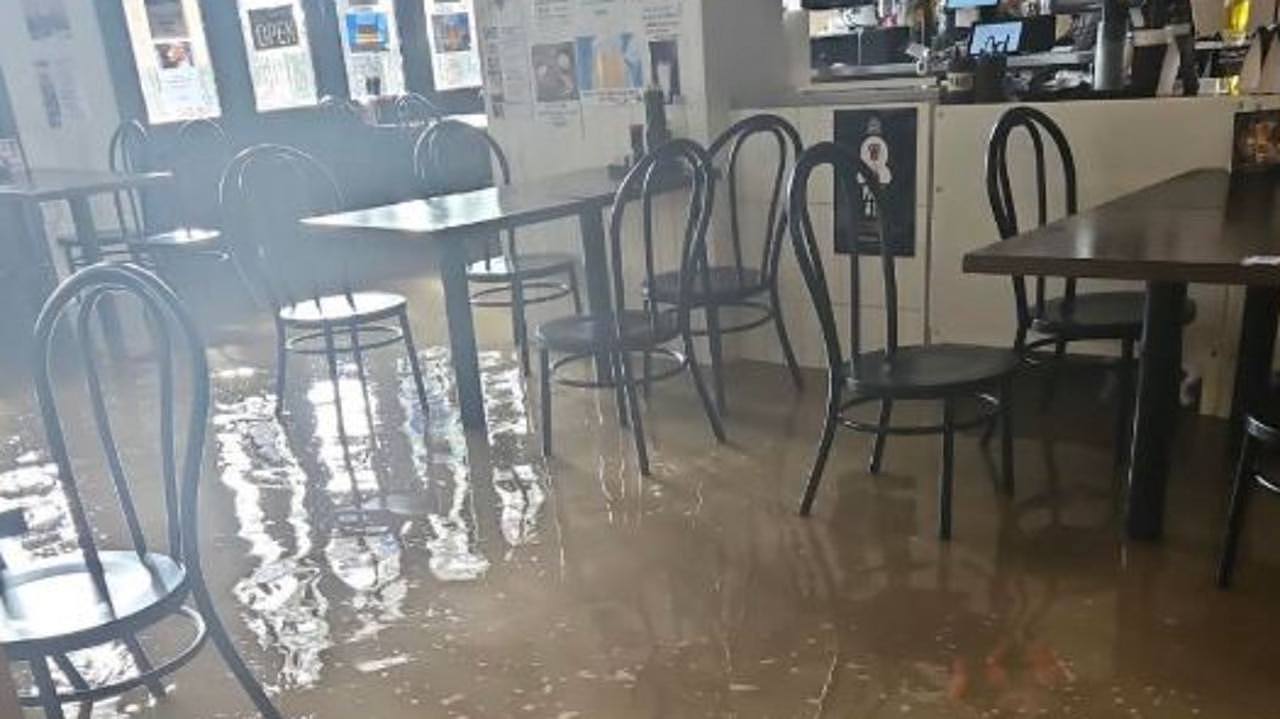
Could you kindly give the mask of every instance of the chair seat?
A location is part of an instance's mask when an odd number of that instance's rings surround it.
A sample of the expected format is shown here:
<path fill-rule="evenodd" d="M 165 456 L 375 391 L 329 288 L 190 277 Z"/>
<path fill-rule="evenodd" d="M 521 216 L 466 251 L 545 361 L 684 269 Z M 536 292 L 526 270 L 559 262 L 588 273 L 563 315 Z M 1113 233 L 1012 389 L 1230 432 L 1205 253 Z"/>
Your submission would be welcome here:
<path fill-rule="evenodd" d="M 181 228 L 166 232 L 149 235 L 136 244 L 149 248 L 196 249 L 208 249 L 219 242 L 222 236 L 220 231 L 215 229 L 195 227 L 191 228 Z"/>
<path fill-rule="evenodd" d="M 1078 293 L 1069 313 L 1062 297 L 1046 301 L 1044 313 L 1033 322 L 1032 329 L 1041 334 L 1087 339 L 1112 339 L 1137 338 L 1141 336 L 1146 298 L 1145 293 L 1138 291 L 1117 291 L 1113 292 Z M 1194 319 L 1196 309 L 1193 301 L 1187 300 L 1184 310 L 1183 322 L 1187 323 Z"/>
<path fill-rule="evenodd" d="M 857 359 L 857 379 L 853 377 L 849 364 L 845 366 L 847 384 L 853 392 L 867 396 L 899 398 L 928 398 L 987 387 L 1016 371 L 1020 363 L 1019 355 L 1011 350 L 971 345 L 941 344 L 925 346 L 900 347 L 890 362 L 882 350 L 863 354 Z"/>
<path fill-rule="evenodd" d="M 573 255 L 564 253 L 530 253 L 518 255 L 518 268 L 513 268 L 506 257 L 501 255 L 490 258 L 487 262 L 483 260 L 472 263 L 467 270 L 468 280 L 484 282 L 508 282 L 516 278 L 525 279 L 543 277 L 550 275 L 566 273 L 574 267 L 577 260 Z"/>
<path fill-rule="evenodd" d="M 90 573 L 79 552 L 0 572 L 0 642 L 16 657 L 23 645 L 59 641 L 74 641 L 78 635 L 113 624 L 138 618 L 186 591 L 187 574 L 184 567 L 166 555 L 147 554 L 145 560 L 133 551 L 105 551 L 100 554 L 110 598 L 110 606 L 97 595 Z"/>
<path fill-rule="evenodd" d="M 640 310 L 628 310 L 622 314 L 621 347 L 615 338 L 614 321 L 612 316 L 587 315 L 567 317 L 551 321 L 538 326 L 536 334 L 538 341 L 549 349 L 560 352 L 579 353 L 616 349 L 643 349 L 655 347 L 680 336 L 678 318 L 674 310 L 658 313 L 656 322 L 651 324 L 648 315 Z"/>
<path fill-rule="evenodd" d="M 325 323 L 373 322 L 395 316 L 407 306 L 407 300 L 399 294 L 378 292 L 358 292 L 349 296 L 341 294 L 325 296 L 315 300 L 305 300 L 280 309 L 279 318 L 286 323 L 297 326 L 319 326 Z"/>
<path fill-rule="evenodd" d="M 692 279 L 690 301 L 694 304 L 719 303 L 728 303 L 747 298 L 767 290 L 762 273 L 758 270 L 744 268 L 740 273 L 737 267 L 727 266 L 709 268 L 706 286 L 701 276 Z M 652 287 L 645 288 L 650 298 L 659 302 L 673 304 L 679 301 L 679 290 L 680 274 L 676 272 L 668 272 L 655 275 Z"/>

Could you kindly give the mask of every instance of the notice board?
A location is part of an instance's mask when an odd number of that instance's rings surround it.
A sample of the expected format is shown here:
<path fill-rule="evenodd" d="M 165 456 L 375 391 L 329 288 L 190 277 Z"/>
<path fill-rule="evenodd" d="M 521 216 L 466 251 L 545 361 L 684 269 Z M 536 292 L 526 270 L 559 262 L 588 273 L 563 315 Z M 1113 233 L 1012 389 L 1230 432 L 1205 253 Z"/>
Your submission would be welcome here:
<path fill-rule="evenodd" d="M 887 241 L 894 257 L 911 257 L 915 255 L 916 217 L 917 132 L 918 120 L 916 108 L 842 110 L 834 112 L 834 141 L 850 150 L 877 173 L 881 188 L 881 206 L 862 184 L 854 194 L 857 205 L 849 214 L 845 207 L 849 200 L 849 192 L 835 189 L 834 205 L 835 249 L 838 253 L 880 254 L 878 219 L 883 216 L 886 225 Z M 849 228 L 845 219 L 850 213 L 854 219 L 855 228 Z"/>

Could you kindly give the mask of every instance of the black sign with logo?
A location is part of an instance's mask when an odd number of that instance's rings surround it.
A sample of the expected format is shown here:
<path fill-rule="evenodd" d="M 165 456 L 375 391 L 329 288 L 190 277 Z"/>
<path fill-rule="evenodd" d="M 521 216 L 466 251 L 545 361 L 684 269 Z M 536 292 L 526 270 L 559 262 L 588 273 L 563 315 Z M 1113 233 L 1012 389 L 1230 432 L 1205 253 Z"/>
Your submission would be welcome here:
<path fill-rule="evenodd" d="M 848 193 L 835 189 L 835 251 L 847 254 L 856 250 L 862 254 L 880 254 L 878 218 L 884 216 L 888 240 L 893 256 L 910 257 L 915 255 L 917 141 L 917 112 L 915 108 L 880 110 L 842 110 L 834 113 L 834 141 L 849 149 L 879 175 L 883 206 L 878 206 L 868 190 L 860 186 L 856 192 L 858 205 L 852 213 L 857 228 L 846 227 Z"/>
<path fill-rule="evenodd" d="M 272 8 L 251 9 L 247 11 L 255 50 L 259 51 L 296 46 L 300 41 L 296 18 L 291 4 Z"/>

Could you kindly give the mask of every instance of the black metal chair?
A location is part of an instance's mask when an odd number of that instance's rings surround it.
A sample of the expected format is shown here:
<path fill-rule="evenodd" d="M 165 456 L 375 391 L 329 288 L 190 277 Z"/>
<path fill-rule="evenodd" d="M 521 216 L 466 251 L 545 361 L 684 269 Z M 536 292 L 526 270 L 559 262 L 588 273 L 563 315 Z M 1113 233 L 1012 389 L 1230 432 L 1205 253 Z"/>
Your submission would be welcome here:
<path fill-rule="evenodd" d="M 246 285 L 256 289 L 259 301 L 272 309 L 276 332 L 276 414 L 284 415 L 288 354 L 324 355 L 336 393 L 338 389 L 338 355 L 352 355 L 363 385 L 365 380 L 364 351 L 404 343 L 422 409 L 427 414 L 428 402 L 419 358 L 412 338 L 406 297 L 388 292 L 352 291 L 341 262 L 323 263 L 316 258 L 319 245 L 300 245 L 299 218 L 342 209 L 343 195 L 335 178 L 320 162 L 300 150 L 283 145 L 261 144 L 242 151 L 228 165 L 221 178 L 220 196 L 226 224 L 232 231 L 232 257 Z M 323 278 L 341 275 L 337 283 L 326 283 Z M 310 286 L 310 292 L 297 291 L 300 282 Z M 326 284 L 337 287 L 335 291 L 326 290 Z"/>
<path fill-rule="evenodd" d="M 703 276 L 693 283 L 690 302 L 705 315 L 705 326 L 694 330 L 695 336 L 707 336 L 717 408 L 722 414 L 725 410 L 722 335 L 748 331 L 772 322 L 796 388 L 803 389 L 803 379 L 790 342 L 781 310 L 778 283 L 779 257 L 786 233 L 785 174 L 804 148 L 799 134 L 789 122 L 775 115 L 765 114 L 750 117 L 736 123 L 714 141 L 707 151 L 714 161 L 727 160 L 724 175 L 728 188 L 730 264 L 704 265 Z M 756 137 L 772 138 L 772 145 L 776 145 L 776 163 L 773 167 L 767 215 L 757 229 L 763 241 L 754 260 L 750 248 L 744 249 L 738 170 L 742 151 Z M 646 287 L 646 295 L 651 301 L 664 305 L 677 304 L 680 293 L 679 272 L 656 274 L 653 284 Z M 750 315 L 737 325 L 721 326 L 721 308 L 739 308 Z"/>
<path fill-rule="evenodd" d="M 36 390 L 52 455 L 75 535 L 76 551 L 0 569 L 0 642 L 11 661 L 28 663 L 36 692 L 22 699 L 24 706 L 41 707 L 49 718 L 63 718 L 63 703 L 81 703 L 85 717 L 95 702 L 144 686 L 156 697 L 164 696 L 163 679 L 193 659 L 209 638 L 263 717 L 281 716 L 234 647 L 217 614 L 201 569 L 198 523 L 199 491 L 210 391 L 204 344 L 187 312 L 172 291 L 147 271 L 125 263 L 103 263 L 84 269 L 63 282 L 45 304 L 36 325 Z M 91 314 L 102 299 L 110 295 L 130 297 L 142 308 L 159 376 L 158 475 L 133 471 L 116 447 L 113 424 L 93 346 Z M 91 411 L 110 480 L 104 495 L 118 499 L 124 549 L 107 549 L 109 504 L 91 511 L 82 492 L 84 475 L 76 477 L 50 368 L 58 325 L 70 325 L 78 341 Z M 137 672 L 93 687 L 68 656 L 75 651 L 112 643 L 120 643 L 132 657 Z M 138 636 L 153 625 L 183 619 L 193 630 L 187 644 L 155 666 Z M 142 520 L 134 496 L 162 498 L 167 542 L 150 542 L 144 528 L 157 525 Z M 49 662 L 63 675 L 69 688 L 58 688 Z M 151 474 L 151 483 L 132 484 L 142 474 Z M 7 533 L 22 532 L 22 525 L 10 526 Z M 123 420 L 135 424 L 140 418 L 131 415 Z"/>
<path fill-rule="evenodd" d="M 172 193 L 163 204 L 171 210 L 170 230 L 153 232 L 150 228 L 141 189 L 123 189 L 111 193 L 118 227 L 117 233 L 104 236 L 102 241 L 102 259 L 128 260 L 152 266 L 171 253 L 209 256 L 223 261 L 228 255 L 221 246 L 222 235 L 209 211 L 196 212 L 201 205 L 216 206 L 207 199 L 216 195 L 217 175 L 231 155 L 231 144 L 221 126 L 211 119 L 186 121 L 178 130 L 174 147 L 166 158 L 162 158 L 149 131 L 137 120 L 126 121 L 117 128 L 109 145 L 109 166 L 112 171 L 128 173 L 153 171 L 167 163 L 174 174 Z M 61 242 L 69 268 L 73 270 L 86 266 L 87 259 L 77 238 L 61 238 Z"/>
<path fill-rule="evenodd" d="M 1044 387 L 1046 406 L 1055 392 L 1057 368 L 1064 360 L 1068 343 L 1091 340 L 1108 340 L 1121 342 L 1121 357 L 1116 366 L 1120 404 L 1115 427 L 1115 465 L 1119 467 L 1125 463 L 1134 399 L 1135 346 L 1141 338 L 1145 300 L 1144 291 L 1078 292 L 1075 279 L 1065 278 L 1062 296 L 1048 299 L 1046 277 L 1035 277 L 1034 299 L 1029 297 L 1025 277 L 1013 277 L 1017 329 L 1014 342 L 1015 349 L 1024 356 L 1043 347 L 1053 346 L 1054 359 Z M 1032 144 L 1035 169 L 1036 227 L 1050 222 L 1045 148 L 1047 135 L 1057 152 L 1063 170 L 1064 212 L 1069 215 L 1077 212 L 1077 177 L 1073 155 L 1067 138 L 1058 125 L 1044 113 L 1031 107 L 1016 107 L 1004 112 L 991 133 L 986 163 L 986 191 L 1001 239 L 1009 239 L 1024 231 L 1018 220 L 1014 189 L 1010 179 L 1009 143 L 1016 130 L 1024 129 Z M 1183 323 L 1193 320 L 1196 306 L 1188 299 Z M 1028 335 L 1038 336 L 1028 342 Z"/>
<path fill-rule="evenodd" d="M 435 121 L 443 118 L 445 114 L 442 110 L 424 96 L 418 93 L 409 92 L 396 98 L 394 109 L 396 122 L 407 128 L 422 128 Z"/>
<path fill-rule="evenodd" d="M 788 213 L 793 245 L 820 323 L 828 362 L 829 386 L 825 420 L 817 453 L 800 506 L 801 516 L 810 514 L 838 425 L 875 436 L 869 471 L 878 473 L 887 435 L 942 434 L 942 462 L 940 482 L 939 538 L 951 538 L 951 504 L 954 468 L 954 434 L 959 429 L 986 424 L 999 416 L 1002 437 L 1001 458 L 1005 493 L 1013 494 L 1012 413 L 1012 379 L 1021 362 L 1018 354 L 1009 350 L 969 345 L 945 344 L 909 346 L 899 345 L 895 261 L 886 242 L 880 242 L 880 261 L 885 291 L 885 342 L 883 348 L 871 351 L 863 346 L 859 254 L 850 255 L 850 304 L 849 353 L 844 352 L 808 205 L 810 177 L 817 168 L 831 167 L 838 192 L 848 195 L 846 227 L 858 227 L 849 208 L 861 207 L 863 186 L 882 207 L 877 175 L 850 151 L 829 141 L 812 146 L 799 157 L 790 183 Z M 890 421 L 895 400 L 933 400 L 942 403 L 942 422 L 934 426 L 891 426 Z M 849 409 L 876 400 L 880 404 L 878 421 L 868 422 L 846 414 Z M 972 417 L 958 417 L 959 405 L 967 399 L 979 407 Z M 886 237 L 882 219 L 878 236 Z"/>
<path fill-rule="evenodd" d="M 614 387 L 621 422 L 632 426 L 641 474 L 649 476 L 650 469 L 637 390 L 638 385 L 675 376 L 688 368 L 717 440 L 725 442 L 723 426 L 696 360 L 690 323 L 692 287 L 705 262 L 705 241 L 713 204 L 709 159 L 704 149 L 690 140 L 676 140 L 650 153 L 629 172 L 617 192 L 612 206 L 609 244 L 613 306 L 612 312 L 565 317 L 544 323 L 537 328 L 541 382 L 541 428 L 544 455 L 552 455 L 551 384 L 590 388 Z M 660 192 L 685 184 L 690 186 L 680 256 L 678 295 L 675 305 L 663 308 L 646 301 L 641 309 L 628 309 L 623 226 L 628 206 L 637 202 L 642 206 L 643 242 L 630 247 L 643 250 L 645 258 L 644 279 L 652 287 L 656 273 L 652 229 L 653 198 Z M 631 372 L 633 354 L 661 354 L 674 362 L 674 367 L 660 374 L 637 377 Z M 587 381 L 559 374 L 567 364 L 605 357 L 610 374 Z M 665 346 L 677 340 L 682 341 L 683 353 Z M 551 353 L 564 355 L 552 363 Z"/>
<path fill-rule="evenodd" d="M 1262 403 L 1271 407 L 1267 410 L 1250 413 L 1245 420 L 1245 432 L 1232 489 L 1218 571 L 1218 586 L 1224 589 L 1231 585 L 1233 577 L 1240 536 L 1251 495 L 1256 486 L 1273 494 L 1280 494 L 1280 481 L 1266 475 L 1260 461 L 1264 455 L 1276 455 L 1280 449 L 1280 415 L 1275 410 L 1280 407 L 1280 397 L 1272 397 L 1271 402 Z"/>
<path fill-rule="evenodd" d="M 531 253 L 519 251 L 515 230 L 508 230 L 484 248 L 484 257 L 468 266 L 467 281 L 481 287 L 470 296 L 473 306 L 511 308 L 514 341 L 520 353 L 523 371 L 527 375 L 530 369 L 528 333 L 526 310 L 529 306 L 550 302 L 569 296 L 572 300 L 575 312 L 581 315 L 582 307 L 577 276 L 577 258 L 573 254 L 554 252 Z M 425 193 L 432 194 L 470 190 L 489 185 L 486 173 L 467 175 L 467 167 L 486 169 L 490 164 L 475 162 L 478 155 L 495 162 L 499 173 L 496 184 L 507 185 L 511 183 L 510 164 L 499 143 L 486 131 L 456 120 L 443 119 L 432 124 L 419 136 L 414 149 L 414 169 Z"/>

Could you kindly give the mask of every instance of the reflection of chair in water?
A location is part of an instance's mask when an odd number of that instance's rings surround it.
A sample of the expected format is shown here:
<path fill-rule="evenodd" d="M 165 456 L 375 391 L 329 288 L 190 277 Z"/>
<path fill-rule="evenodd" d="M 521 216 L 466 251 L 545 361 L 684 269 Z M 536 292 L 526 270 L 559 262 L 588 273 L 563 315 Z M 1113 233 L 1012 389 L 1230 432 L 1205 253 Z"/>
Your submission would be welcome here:
<path fill-rule="evenodd" d="M 77 551 L 0 571 L 0 642 L 12 661 L 26 661 L 37 689 L 23 704 L 42 707 L 48 717 L 63 717 L 62 703 L 91 704 L 145 685 L 156 698 L 164 695 L 163 678 L 190 662 L 210 637 L 239 682 L 264 717 L 280 716 L 235 649 L 214 608 L 200 565 L 198 489 L 210 397 L 208 372 L 202 340 L 176 295 L 151 274 L 130 265 L 95 265 L 65 280 L 45 305 L 35 328 L 40 357 L 35 369 L 37 391 L 49 443 L 76 536 Z M 132 297 L 142 306 L 159 368 L 159 487 L 147 486 L 147 494 L 162 494 L 167 538 L 164 551 L 148 540 L 130 482 L 130 470 L 117 448 L 102 379 L 93 350 L 91 314 L 102 299 L 112 294 Z M 130 547 L 122 550 L 101 550 L 103 526 L 94 523 L 74 472 L 49 368 L 54 333 L 60 320 L 73 308 L 92 414 L 112 482 L 107 492 L 117 498 Z M 71 652 L 120 642 L 132 657 L 136 673 L 93 687 L 67 657 Z M 155 667 L 139 640 L 140 632 L 171 618 L 184 618 L 192 627 L 192 639 L 176 655 Z M 176 420 L 178 386 L 191 389 L 184 427 Z M 56 686 L 48 662 L 52 660 L 71 687 L 68 691 Z M 178 356 L 187 355 L 186 376 L 179 372 Z M 177 443 L 180 429 L 185 430 L 185 443 Z"/>

